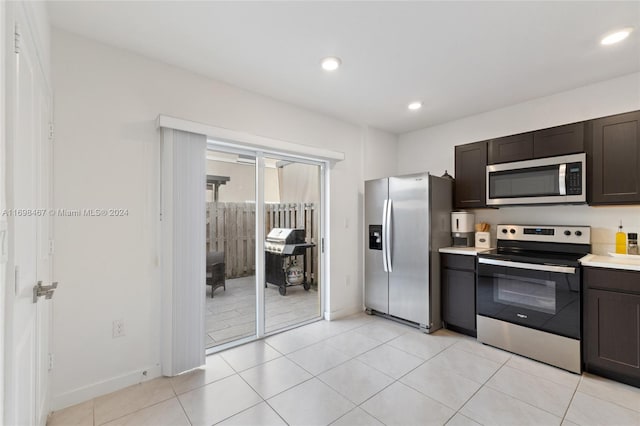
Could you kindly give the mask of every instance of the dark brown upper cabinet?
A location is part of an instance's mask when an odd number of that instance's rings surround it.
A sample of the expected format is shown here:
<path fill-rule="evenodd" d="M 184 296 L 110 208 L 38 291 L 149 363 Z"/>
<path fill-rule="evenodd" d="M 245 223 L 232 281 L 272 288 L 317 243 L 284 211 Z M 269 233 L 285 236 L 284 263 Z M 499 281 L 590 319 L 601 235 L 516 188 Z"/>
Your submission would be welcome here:
<path fill-rule="evenodd" d="M 533 158 L 533 133 L 523 133 L 516 135 L 509 136 L 493 139 L 488 142 L 488 164 L 494 164 L 526 160 Z"/>
<path fill-rule="evenodd" d="M 534 159 L 579 153 L 585 151 L 585 122 L 579 122 L 536 131 L 498 138 L 489 141 L 488 150 L 488 164 L 494 164 Z"/>
<path fill-rule="evenodd" d="M 579 122 L 537 131 L 533 132 L 533 158 L 541 158 L 580 153 L 585 152 L 585 122 Z"/>
<path fill-rule="evenodd" d="M 640 204 L 640 111 L 626 113 L 597 119 L 592 121 L 588 138 L 588 174 L 591 178 L 588 182 L 589 194 L 589 204 L 594 205 L 619 204 Z"/>
<path fill-rule="evenodd" d="M 486 207 L 486 176 L 487 154 L 487 142 L 483 141 L 457 146 L 455 148 L 455 179 L 454 204 L 457 209 Z"/>

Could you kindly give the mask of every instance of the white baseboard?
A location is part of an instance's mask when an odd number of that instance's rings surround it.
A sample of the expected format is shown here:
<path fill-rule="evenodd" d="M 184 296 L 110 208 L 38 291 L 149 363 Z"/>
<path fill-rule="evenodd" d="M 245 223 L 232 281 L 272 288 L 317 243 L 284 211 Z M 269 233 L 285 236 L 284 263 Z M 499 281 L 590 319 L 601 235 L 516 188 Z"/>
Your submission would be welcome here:
<path fill-rule="evenodd" d="M 161 376 L 161 370 L 160 366 L 155 366 L 144 369 L 141 369 L 78 388 L 58 395 L 54 395 L 52 399 L 51 409 L 55 411 L 116 391 L 132 385 L 153 379 Z M 146 371 L 146 376 L 142 373 Z"/>
<path fill-rule="evenodd" d="M 364 306 L 351 306 L 353 307 L 344 308 L 334 311 L 324 313 L 324 318 L 330 321 L 335 320 L 349 316 L 358 313 L 364 312 Z"/>

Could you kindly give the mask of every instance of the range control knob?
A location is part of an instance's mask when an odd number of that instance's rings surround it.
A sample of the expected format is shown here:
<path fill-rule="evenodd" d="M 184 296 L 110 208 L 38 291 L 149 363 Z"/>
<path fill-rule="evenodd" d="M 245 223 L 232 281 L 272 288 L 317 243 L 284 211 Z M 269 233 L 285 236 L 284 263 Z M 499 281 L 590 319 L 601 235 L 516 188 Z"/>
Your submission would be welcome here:
<path fill-rule="evenodd" d="M 576 230 L 578 231 L 575 231 L 575 235 L 579 237 L 583 234 L 582 233 L 580 230 Z"/>
<path fill-rule="evenodd" d="M 512 234 L 515 234 L 516 232 L 516 230 L 512 228 L 513 229 L 511 229 L 508 231 Z"/>
<path fill-rule="evenodd" d="M 567 230 L 565 230 L 564 233 L 564 235 L 569 236 L 571 235 L 571 231 Z"/>
<path fill-rule="evenodd" d="M 506 233 L 508 232 L 506 228 L 503 228 L 501 232 L 504 234 L 508 234 Z"/>

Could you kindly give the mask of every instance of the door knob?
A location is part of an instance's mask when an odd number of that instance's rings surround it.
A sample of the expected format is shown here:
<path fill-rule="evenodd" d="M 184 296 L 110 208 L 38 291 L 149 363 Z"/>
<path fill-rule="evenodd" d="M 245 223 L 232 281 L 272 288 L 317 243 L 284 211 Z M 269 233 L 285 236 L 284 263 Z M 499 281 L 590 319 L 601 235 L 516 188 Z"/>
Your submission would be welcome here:
<path fill-rule="evenodd" d="M 54 292 L 58 285 L 58 282 L 52 282 L 52 284 L 47 286 L 42 286 L 42 281 L 38 281 L 36 285 L 34 286 L 33 291 L 33 303 L 37 303 L 39 297 L 44 296 L 46 300 L 50 300 L 52 297 Z"/>

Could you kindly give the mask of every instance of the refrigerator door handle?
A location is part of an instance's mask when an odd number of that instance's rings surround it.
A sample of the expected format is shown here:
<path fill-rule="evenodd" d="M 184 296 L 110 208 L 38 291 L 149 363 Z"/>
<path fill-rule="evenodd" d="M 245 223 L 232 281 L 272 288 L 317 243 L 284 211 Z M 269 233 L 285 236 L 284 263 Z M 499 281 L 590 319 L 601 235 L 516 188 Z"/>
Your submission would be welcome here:
<path fill-rule="evenodd" d="M 387 203 L 387 211 L 385 224 L 386 248 L 386 260 L 388 272 L 393 272 L 392 261 L 392 201 L 390 198 Z"/>
<path fill-rule="evenodd" d="M 389 272 L 387 264 L 387 234 L 386 236 L 387 228 L 387 222 L 388 206 L 389 200 L 385 198 L 383 206 L 382 225 L 383 230 L 382 233 L 382 248 L 383 268 L 384 272 Z"/>

